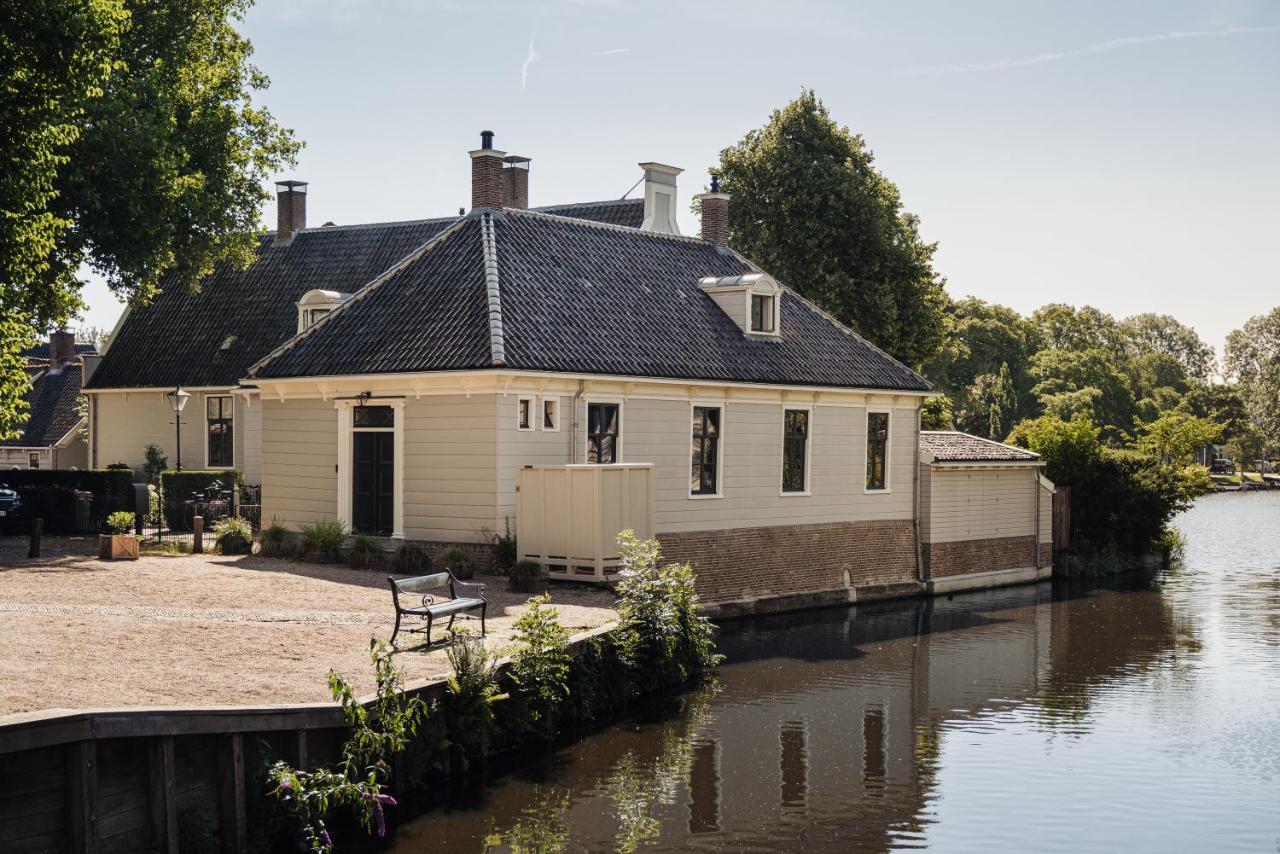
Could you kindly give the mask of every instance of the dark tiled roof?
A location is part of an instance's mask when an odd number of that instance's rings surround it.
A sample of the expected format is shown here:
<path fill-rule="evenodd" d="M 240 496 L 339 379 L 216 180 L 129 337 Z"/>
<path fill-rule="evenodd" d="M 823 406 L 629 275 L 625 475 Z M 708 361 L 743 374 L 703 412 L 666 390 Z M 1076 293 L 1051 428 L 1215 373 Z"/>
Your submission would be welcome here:
<path fill-rule="evenodd" d="M 537 212 L 640 229 L 643 222 L 644 210 L 643 198 L 639 198 L 549 206 L 531 209 Z"/>
<path fill-rule="evenodd" d="M 76 401 L 81 389 L 82 369 L 80 363 L 70 363 L 55 371 L 45 369 L 35 373 L 32 384 L 24 398 L 30 406 L 28 420 L 22 427 L 22 435 L 15 439 L 0 441 L 0 446 L 19 447 L 53 447 L 76 426 L 80 419 L 76 409 Z"/>
<path fill-rule="evenodd" d="M 929 389 L 927 381 L 844 328 L 790 291 L 782 299 L 779 338 L 749 338 L 697 284 L 703 276 L 732 276 L 756 269 L 737 255 L 704 242 L 525 211 L 492 215 L 505 366 L 517 369 L 630 376 L 912 390 Z M 256 368 L 256 377 L 431 371 L 492 366 L 492 351 L 487 345 L 488 309 L 479 217 L 472 217 L 396 275 L 319 324 L 314 331 Z M 443 316 L 467 319 L 457 328 L 439 322 Z"/>
<path fill-rule="evenodd" d="M 969 434 L 955 431 L 920 431 L 920 448 L 923 454 L 939 462 L 1019 462 L 1040 460 L 1039 455 L 1018 447 L 1004 444 Z"/>
<path fill-rule="evenodd" d="M 46 341 L 20 352 L 22 357 L 46 360 L 50 359 L 49 343 Z M 91 343 L 76 343 L 75 347 L 77 355 L 91 355 L 96 354 L 97 350 L 95 345 Z"/>
<path fill-rule="evenodd" d="M 483 368 L 491 365 L 488 312 L 480 220 L 474 217 L 462 219 L 408 263 L 366 289 L 344 307 L 310 329 L 271 362 L 272 370 L 258 375 L 267 376 L 413 372 L 430 364 L 432 370 Z"/>
<path fill-rule="evenodd" d="M 286 244 L 276 243 L 270 233 L 262 239 L 256 260 L 242 271 L 225 264 L 214 272 L 194 295 L 181 288 L 166 289 L 148 305 L 132 310 L 89 381 L 88 388 L 195 386 L 234 386 L 253 363 L 297 332 L 296 300 L 313 287 L 354 293 L 455 221 L 456 217 L 413 222 L 312 228 L 300 231 Z M 234 336 L 227 350 L 221 346 Z"/>

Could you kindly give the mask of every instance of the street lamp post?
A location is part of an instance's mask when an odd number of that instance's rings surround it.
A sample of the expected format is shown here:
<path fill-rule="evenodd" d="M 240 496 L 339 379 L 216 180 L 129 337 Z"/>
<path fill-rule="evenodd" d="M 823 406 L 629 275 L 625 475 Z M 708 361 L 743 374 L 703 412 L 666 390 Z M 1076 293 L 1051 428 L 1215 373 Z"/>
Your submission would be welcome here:
<path fill-rule="evenodd" d="M 182 471 L 181 452 L 181 433 L 180 428 L 181 414 L 188 400 L 191 396 L 179 386 L 175 386 L 174 390 L 166 394 L 167 401 L 175 415 L 176 437 L 177 448 L 176 455 L 176 471 Z"/>

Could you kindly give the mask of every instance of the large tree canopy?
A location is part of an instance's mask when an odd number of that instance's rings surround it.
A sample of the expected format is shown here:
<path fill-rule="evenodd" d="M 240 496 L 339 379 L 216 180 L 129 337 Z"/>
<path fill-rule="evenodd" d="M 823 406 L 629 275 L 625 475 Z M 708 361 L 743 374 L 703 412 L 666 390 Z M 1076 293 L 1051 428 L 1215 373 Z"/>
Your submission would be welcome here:
<path fill-rule="evenodd" d="M 1227 376 L 1238 382 L 1240 392 L 1255 425 L 1273 442 L 1280 442 L 1280 306 L 1267 314 L 1253 317 L 1240 329 L 1230 333 L 1226 342 L 1224 363 Z"/>
<path fill-rule="evenodd" d="M 1121 324 L 1130 346 L 1137 355 L 1152 353 L 1172 357 L 1180 364 L 1189 378 L 1206 381 L 1211 377 L 1217 367 L 1213 348 L 1203 341 L 1194 330 L 1167 314 L 1143 313 L 1126 318 Z"/>
<path fill-rule="evenodd" d="M 861 137 L 832 121 L 825 106 L 811 90 L 772 114 L 770 121 L 722 152 L 718 173 L 723 191 L 733 195 L 730 207 L 731 245 L 889 353 L 909 365 L 918 366 L 938 352 L 943 340 L 942 312 L 947 301 L 941 280 L 931 267 L 935 246 L 920 238 L 918 218 L 904 210 L 897 187 L 874 167 L 873 156 Z"/>
<path fill-rule="evenodd" d="M 11 435 L 22 416 L 14 402 L 26 380 L 14 356 L 38 330 L 67 322 L 80 308 L 81 271 L 95 269 L 122 298 L 137 301 L 152 297 L 163 277 L 172 287 L 192 287 L 219 262 L 246 263 L 251 259 L 266 177 L 294 159 L 299 144 L 251 99 L 268 81 L 249 61 L 252 46 L 233 27 L 249 6 L 249 0 L 33 0 L 10 5 L 0 20 L 0 156 L 5 164 L 0 182 L 0 435 Z"/>

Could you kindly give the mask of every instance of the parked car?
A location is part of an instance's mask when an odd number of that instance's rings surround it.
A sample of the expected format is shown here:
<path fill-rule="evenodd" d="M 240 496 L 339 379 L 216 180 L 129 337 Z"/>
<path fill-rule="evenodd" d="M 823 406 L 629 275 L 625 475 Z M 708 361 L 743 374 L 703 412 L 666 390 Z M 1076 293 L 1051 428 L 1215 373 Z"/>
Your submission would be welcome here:
<path fill-rule="evenodd" d="M 16 491 L 9 488 L 7 484 L 0 483 L 0 533 L 7 534 L 21 532 L 24 513 L 23 505 L 20 497 Z"/>
<path fill-rule="evenodd" d="M 1232 460 L 1224 458 L 1219 458 L 1212 461 L 1210 465 L 1210 472 L 1216 474 L 1230 474 L 1235 472 L 1235 466 Z"/>

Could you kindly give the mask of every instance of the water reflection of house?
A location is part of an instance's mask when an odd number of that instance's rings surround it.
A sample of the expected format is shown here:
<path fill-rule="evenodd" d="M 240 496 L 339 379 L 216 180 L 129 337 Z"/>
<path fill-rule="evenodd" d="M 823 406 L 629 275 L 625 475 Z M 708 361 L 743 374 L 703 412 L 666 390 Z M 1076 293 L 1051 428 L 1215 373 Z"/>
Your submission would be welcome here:
<path fill-rule="evenodd" d="M 642 840 L 658 850 L 740 847 L 749 850 L 882 850 L 924 834 L 935 807 L 940 744 L 948 730 L 981 728 L 983 717 L 1015 711 L 1033 715 L 1041 727 L 1080 726 L 1097 687 L 1155 664 L 1173 649 L 1177 628 L 1160 593 L 1144 588 L 1102 595 L 1040 584 L 902 606 L 823 611 L 773 617 L 727 627 L 722 646 L 730 657 L 717 690 L 693 697 L 686 715 L 660 726 L 613 728 L 558 754 L 536 783 L 513 779 L 496 784 L 481 807 L 425 818 L 410 829 L 397 851 L 461 850 L 483 839 L 559 839 L 571 850 L 605 848 Z"/>

